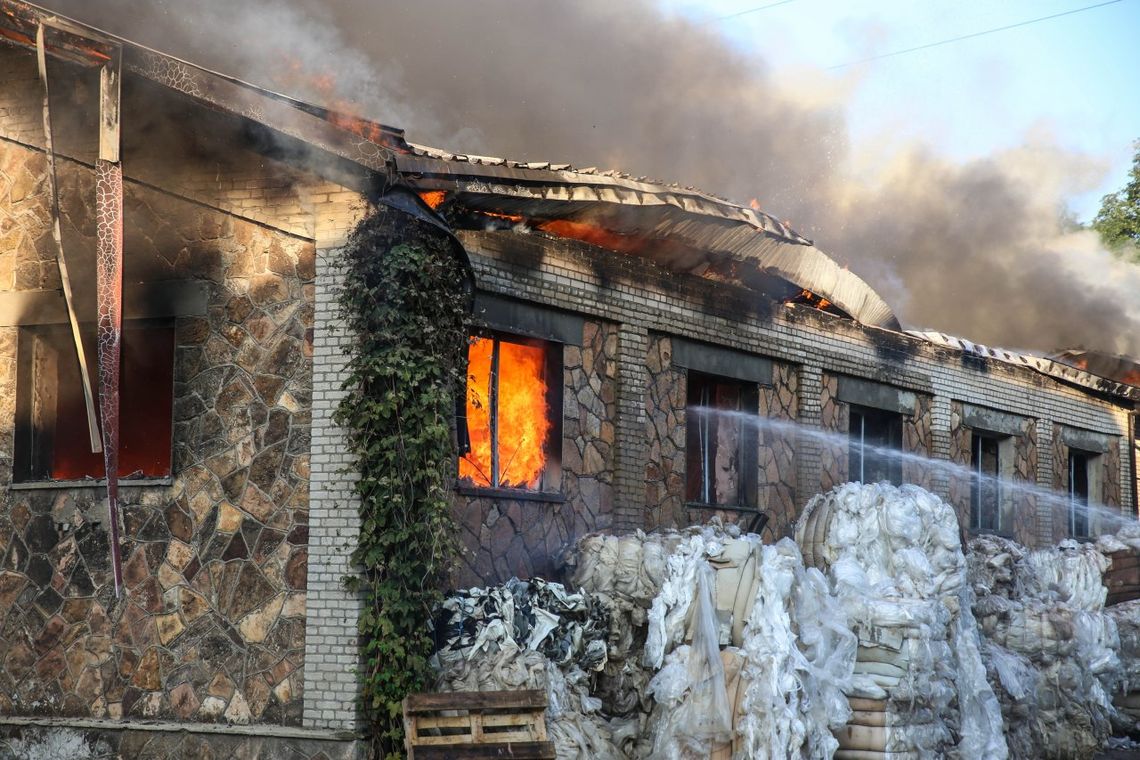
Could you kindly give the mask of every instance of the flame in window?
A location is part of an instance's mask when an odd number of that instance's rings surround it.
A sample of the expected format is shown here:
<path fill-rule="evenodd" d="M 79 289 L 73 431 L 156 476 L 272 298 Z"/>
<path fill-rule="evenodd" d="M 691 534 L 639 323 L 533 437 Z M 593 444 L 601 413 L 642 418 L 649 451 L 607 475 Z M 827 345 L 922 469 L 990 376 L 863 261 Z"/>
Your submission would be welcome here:
<path fill-rule="evenodd" d="M 496 338 L 485 337 L 475 339 L 469 349 L 466 415 L 471 450 L 459 461 L 459 477 L 476 486 L 532 489 L 540 487 L 546 461 L 545 445 L 550 429 L 545 372 L 545 351 L 542 346 L 516 343 Z"/>

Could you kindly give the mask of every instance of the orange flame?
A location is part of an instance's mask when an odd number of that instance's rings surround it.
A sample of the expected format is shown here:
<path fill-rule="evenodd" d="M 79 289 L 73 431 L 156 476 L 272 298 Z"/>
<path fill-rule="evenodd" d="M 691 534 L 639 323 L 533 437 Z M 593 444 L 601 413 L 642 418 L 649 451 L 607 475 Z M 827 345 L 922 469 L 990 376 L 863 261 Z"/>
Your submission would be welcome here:
<path fill-rule="evenodd" d="M 479 211 L 478 213 L 488 217 L 505 220 L 514 223 L 522 223 L 524 220 L 523 216 L 517 214 L 513 214 L 490 211 Z"/>
<path fill-rule="evenodd" d="M 388 139 L 383 126 L 377 123 L 357 115 L 358 105 L 338 95 L 336 77 L 330 72 L 318 73 L 306 70 L 299 59 L 286 56 L 280 79 L 291 89 L 298 88 L 315 92 L 327 111 L 326 119 L 331 124 L 374 143 L 387 143 Z"/>
<path fill-rule="evenodd" d="M 438 209 L 446 199 L 447 191 L 439 190 L 431 190 L 429 191 L 421 191 L 419 194 L 420 198 L 433 210 Z"/>
<path fill-rule="evenodd" d="M 645 242 L 643 238 L 635 238 L 614 233 L 596 225 L 584 222 L 557 219 L 539 223 L 537 228 L 552 235 L 581 241 L 621 253 L 637 253 L 645 247 Z"/>
<path fill-rule="evenodd" d="M 498 340 L 498 377 L 491 376 L 495 342 L 492 338 L 477 338 L 469 348 L 468 380 L 466 410 L 471 451 L 459 460 L 459 477 L 477 487 L 534 488 L 539 486 L 546 462 L 544 446 L 550 429 L 544 375 L 545 351 L 540 347 Z M 495 414 L 496 434 L 492 440 L 492 414 Z M 493 481 L 495 464 L 498 470 L 498 483 Z M 496 395 L 492 405 L 492 389 Z"/>
<path fill-rule="evenodd" d="M 787 300 L 786 303 L 803 303 L 820 310 L 824 310 L 831 306 L 831 301 L 807 289 L 802 289 L 797 295 Z"/>

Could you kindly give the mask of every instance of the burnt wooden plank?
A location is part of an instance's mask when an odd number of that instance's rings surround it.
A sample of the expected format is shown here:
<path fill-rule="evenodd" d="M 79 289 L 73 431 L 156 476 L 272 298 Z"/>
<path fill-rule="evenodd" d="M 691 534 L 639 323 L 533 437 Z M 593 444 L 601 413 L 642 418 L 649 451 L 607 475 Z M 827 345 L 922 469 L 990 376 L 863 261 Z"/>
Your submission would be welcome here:
<path fill-rule="evenodd" d="M 473 711 L 496 710 L 545 710 L 547 703 L 546 693 L 541 690 L 523 690 L 515 691 L 429 693 L 409 694 L 404 701 L 404 712 L 409 715 L 444 710 L 469 710 Z"/>
<path fill-rule="evenodd" d="M 556 757 L 553 742 L 518 742 L 499 744 L 436 746 L 415 746 L 409 760 L 481 760 L 489 758 L 509 758 L 513 760 L 548 760 Z"/>

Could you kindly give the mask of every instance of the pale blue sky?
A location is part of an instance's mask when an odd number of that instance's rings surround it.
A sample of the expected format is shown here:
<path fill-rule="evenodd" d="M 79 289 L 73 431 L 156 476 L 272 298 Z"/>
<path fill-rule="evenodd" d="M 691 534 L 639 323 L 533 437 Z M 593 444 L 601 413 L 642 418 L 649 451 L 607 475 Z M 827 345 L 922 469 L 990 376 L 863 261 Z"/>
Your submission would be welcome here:
<path fill-rule="evenodd" d="M 1067 199 L 1080 218 L 1087 220 L 1095 213 L 1101 195 L 1123 185 L 1132 156 L 1131 142 L 1140 137 L 1140 0 L 1123 0 L 1114 4 L 979 37 L 825 72 L 824 83 L 850 90 L 848 120 L 854 145 L 885 137 L 925 141 L 941 153 L 963 161 L 1022 144 L 1028 134 L 1049 135 L 1059 146 L 1087 153 L 1103 161 L 1109 169 L 1096 190 Z M 854 3 L 837 0 L 795 0 L 724 20 L 717 18 L 776 2 L 772 0 L 662 0 L 665 7 L 719 28 L 730 43 L 765 57 L 774 75 L 805 87 L 819 86 L 820 79 L 803 73 L 1096 4 L 1099 0 L 921 0 L 868 0 Z"/>

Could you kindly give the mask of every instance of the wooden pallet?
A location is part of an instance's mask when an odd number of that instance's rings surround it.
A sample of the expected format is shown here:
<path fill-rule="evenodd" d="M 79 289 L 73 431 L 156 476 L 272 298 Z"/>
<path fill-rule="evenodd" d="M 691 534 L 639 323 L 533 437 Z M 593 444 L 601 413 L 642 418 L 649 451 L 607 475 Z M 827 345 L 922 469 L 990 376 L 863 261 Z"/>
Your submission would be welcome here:
<path fill-rule="evenodd" d="M 547 760 L 555 757 L 553 743 L 547 740 L 545 720 L 546 692 L 539 690 L 517 691 L 426 693 L 408 695 L 403 703 L 406 748 L 409 760 L 442 760 L 446 758 L 512 758 L 516 760 Z"/>

